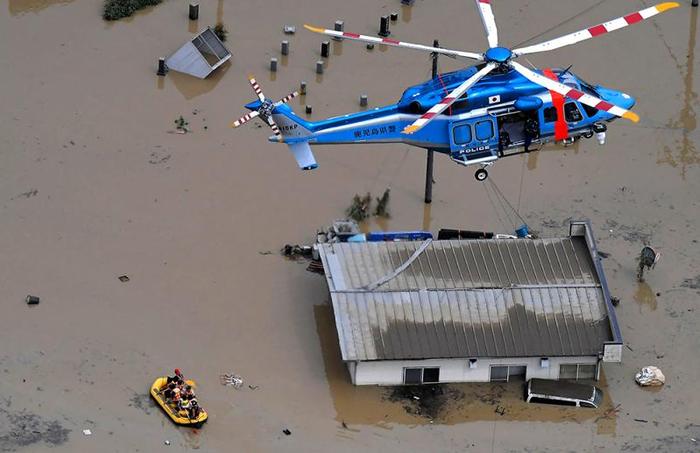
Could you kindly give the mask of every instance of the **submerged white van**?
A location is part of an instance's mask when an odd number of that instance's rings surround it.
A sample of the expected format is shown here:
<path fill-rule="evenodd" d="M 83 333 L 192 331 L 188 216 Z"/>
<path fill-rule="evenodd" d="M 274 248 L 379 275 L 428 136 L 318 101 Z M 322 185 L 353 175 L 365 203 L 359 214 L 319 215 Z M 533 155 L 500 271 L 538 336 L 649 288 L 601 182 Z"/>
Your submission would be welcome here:
<path fill-rule="evenodd" d="M 526 385 L 524 398 L 527 403 L 534 403 L 553 404 L 569 406 L 595 408 L 599 407 L 602 402 L 603 392 L 598 388 L 593 385 L 560 381 L 541 379 L 530 379 Z"/>

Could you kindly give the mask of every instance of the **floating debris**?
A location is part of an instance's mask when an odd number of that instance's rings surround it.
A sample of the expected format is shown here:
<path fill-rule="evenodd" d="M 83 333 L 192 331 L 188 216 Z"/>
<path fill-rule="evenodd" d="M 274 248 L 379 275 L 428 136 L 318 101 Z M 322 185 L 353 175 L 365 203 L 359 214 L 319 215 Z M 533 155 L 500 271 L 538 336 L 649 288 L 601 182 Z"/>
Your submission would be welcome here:
<path fill-rule="evenodd" d="M 281 254 L 285 257 L 292 259 L 296 259 L 300 257 L 309 258 L 312 254 L 312 246 L 306 246 L 294 245 L 286 244 L 281 250 Z"/>
<path fill-rule="evenodd" d="M 225 28 L 224 24 L 220 22 L 216 24 L 213 30 L 214 33 L 218 39 L 222 42 L 226 42 L 228 33 L 229 33 L 227 29 Z"/>
<path fill-rule="evenodd" d="M 295 34 L 296 31 L 296 27 L 293 25 L 284 25 L 283 30 L 284 33 L 287 34 Z"/>
<path fill-rule="evenodd" d="M 184 118 L 181 114 L 174 122 L 176 126 L 176 131 L 177 131 L 181 133 L 185 133 L 189 132 L 188 126 L 189 124 Z"/>
<path fill-rule="evenodd" d="M 350 218 L 358 222 L 365 220 L 369 217 L 370 207 L 372 198 L 369 192 L 364 196 L 357 194 L 353 197 L 352 203 L 346 211 L 346 215 Z"/>
<path fill-rule="evenodd" d="M 635 381 L 641 386 L 662 386 L 665 382 L 665 377 L 659 368 L 652 366 L 648 366 L 642 368 L 635 376 Z"/>
<path fill-rule="evenodd" d="M 40 303 L 40 298 L 36 296 L 28 295 L 27 295 L 25 299 L 26 304 L 31 305 L 36 305 Z"/>
<path fill-rule="evenodd" d="M 228 386 L 232 386 L 236 389 L 242 388 L 243 384 L 243 380 L 240 376 L 233 374 L 227 373 L 229 374 L 224 374 L 220 375 L 220 381 L 222 385 Z"/>
<path fill-rule="evenodd" d="M 387 188 L 384 192 L 380 198 L 376 198 L 377 205 L 374 211 L 374 215 L 380 217 L 389 218 L 390 216 L 388 209 L 388 205 L 390 198 L 390 188 Z"/>

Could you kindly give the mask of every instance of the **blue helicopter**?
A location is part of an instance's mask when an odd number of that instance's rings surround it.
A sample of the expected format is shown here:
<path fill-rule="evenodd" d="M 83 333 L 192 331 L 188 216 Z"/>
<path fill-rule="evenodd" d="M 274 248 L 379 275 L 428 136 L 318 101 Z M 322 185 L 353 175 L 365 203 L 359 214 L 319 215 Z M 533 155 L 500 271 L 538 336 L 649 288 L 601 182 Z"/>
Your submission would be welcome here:
<path fill-rule="evenodd" d="M 268 140 L 287 144 L 301 170 L 311 170 L 319 167 L 309 145 L 364 143 L 404 143 L 446 154 L 457 164 L 480 166 L 475 174 L 476 180 L 483 181 L 488 177 L 486 168 L 500 158 L 529 152 L 531 146 L 539 146 L 554 140 L 569 144 L 582 137 L 589 138 L 595 136 L 601 145 L 605 143 L 606 124 L 621 117 L 638 123 L 640 117 L 631 110 L 636 100 L 623 92 L 587 83 L 567 69 L 531 70 L 513 60 L 521 56 L 548 51 L 580 42 L 636 23 L 678 6 L 677 2 L 665 2 L 592 27 L 538 44 L 512 50 L 498 45 L 498 33 L 490 0 L 475 0 L 486 32 L 489 49 L 482 54 L 408 43 L 385 37 L 376 37 L 304 25 L 308 30 L 337 38 L 411 49 L 479 61 L 476 66 L 440 75 L 435 79 L 408 88 L 396 104 L 313 122 L 298 117 L 286 103 L 299 94 L 295 92 L 276 102 L 266 98 L 256 80 L 250 75 L 249 80 L 259 99 L 244 106 L 251 111 L 233 123 L 231 127 L 238 127 L 258 116 L 270 126 L 274 134 Z"/>

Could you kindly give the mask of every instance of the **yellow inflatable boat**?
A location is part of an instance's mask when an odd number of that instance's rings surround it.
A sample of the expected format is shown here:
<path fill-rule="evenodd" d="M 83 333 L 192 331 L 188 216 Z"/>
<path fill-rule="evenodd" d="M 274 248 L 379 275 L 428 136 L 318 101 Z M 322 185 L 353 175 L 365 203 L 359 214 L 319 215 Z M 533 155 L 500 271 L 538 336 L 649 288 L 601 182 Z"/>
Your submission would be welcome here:
<path fill-rule="evenodd" d="M 176 424 L 184 426 L 191 426 L 197 428 L 201 427 L 203 423 L 207 420 L 208 416 L 207 412 L 202 408 L 200 408 L 200 412 L 196 419 L 190 419 L 187 410 L 180 409 L 174 404 L 166 401 L 164 395 L 164 391 L 167 385 L 167 377 L 163 376 L 156 379 L 153 383 L 150 390 L 150 394 L 159 405 L 173 421 Z M 195 386 L 194 381 L 186 380 L 185 382 L 190 385 Z"/>

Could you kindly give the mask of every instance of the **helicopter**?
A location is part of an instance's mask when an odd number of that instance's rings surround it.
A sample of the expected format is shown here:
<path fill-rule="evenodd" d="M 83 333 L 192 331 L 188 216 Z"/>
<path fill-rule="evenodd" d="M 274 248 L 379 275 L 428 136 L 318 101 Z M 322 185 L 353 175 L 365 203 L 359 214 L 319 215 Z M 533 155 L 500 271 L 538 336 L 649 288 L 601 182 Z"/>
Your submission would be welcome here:
<path fill-rule="evenodd" d="M 621 117 L 636 123 L 640 117 L 630 110 L 635 104 L 635 99 L 626 93 L 602 86 L 590 84 L 566 69 L 530 69 L 515 61 L 518 57 L 549 51 L 590 39 L 637 23 L 679 6 L 677 2 L 664 2 L 604 23 L 537 44 L 514 49 L 500 46 L 491 0 L 475 0 L 485 31 L 489 47 L 483 54 L 404 42 L 386 37 L 377 37 L 304 25 L 307 30 L 336 38 L 427 52 L 479 62 L 474 66 L 439 75 L 435 79 L 407 88 L 398 102 L 390 105 L 312 122 L 298 117 L 286 103 L 299 94 L 295 92 L 276 102 L 268 99 L 255 79 L 249 75 L 249 81 L 259 99 L 245 105 L 251 112 L 232 123 L 232 127 L 239 127 L 257 116 L 270 126 L 274 135 L 268 138 L 271 142 L 287 143 L 300 169 L 311 170 L 319 167 L 309 145 L 339 144 L 404 143 L 448 155 L 452 161 L 465 166 L 476 165 L 475 179 L 482 182 L 488 178 L 487 168 L 500 158 L 531 152 L 531 148 L 555 141 L 570 144 L 579 139 L 596 137 L 601 146 L 605 143 L 608 123 Z"/>

